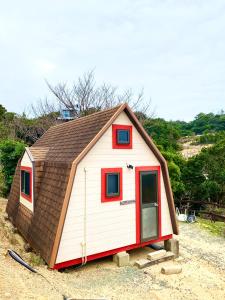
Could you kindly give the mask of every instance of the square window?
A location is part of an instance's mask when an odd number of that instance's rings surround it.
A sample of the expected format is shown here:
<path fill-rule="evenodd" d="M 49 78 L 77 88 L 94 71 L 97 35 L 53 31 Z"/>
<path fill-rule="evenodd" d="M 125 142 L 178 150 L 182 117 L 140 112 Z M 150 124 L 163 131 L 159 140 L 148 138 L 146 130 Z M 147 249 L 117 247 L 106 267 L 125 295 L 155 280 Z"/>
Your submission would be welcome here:
<path fill-rule="evenodd" d="M 122 168 L 102 168 L 101 171 L 101 201 L 103 202 L 118 201 L 122 200 Z"/>
<path fill-rule="evenodd" d="M 122 129 L 118 129 L 117 132 L 117 144 L 129 144 L 130 142 L 130 137 L 129 130 Z"/>
<path fill-rule="evenodd" d="M 112 127 L 112 148 L 115 149 L 132 149 L 132 125 L 125 125 L 113 124 Z"/>
<path fill-rule="evenodd" d="M 107 174 L 106 175 L 106 193 L 107 197 L 114 197 L 119 195 L 119 173 L 109 173 Z"/>

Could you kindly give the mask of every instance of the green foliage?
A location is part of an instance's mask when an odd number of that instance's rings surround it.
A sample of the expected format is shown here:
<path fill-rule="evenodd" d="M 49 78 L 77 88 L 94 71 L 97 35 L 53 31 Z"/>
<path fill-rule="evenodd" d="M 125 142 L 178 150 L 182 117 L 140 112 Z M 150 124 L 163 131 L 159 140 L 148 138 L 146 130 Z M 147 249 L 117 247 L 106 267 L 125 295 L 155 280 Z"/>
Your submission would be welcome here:
<path fill-rule="evenodd" d="M 159 149 L 162 153 L 168 163 L 168 168 L 170 176 L 171 184 L 175 199 L 178 199 L 184 192 L 184 184 L 182 181 L 182 175 L 181 171 L 185 162 L 181 155 L 178 151 L 180 150 L 180 146 L 178 142 L 179 138 L 181 137 L 180 130 L 177 125 L 172 122 L 168 122 L 162 119 L 145 119 L 143 123 L 144 128 L 154 141 L 157 145 Z"/>
<path fill-rule="evenodd" d="M 4 188 L 2 192 L 3 195 L 7 195 L 10 189 L 10 188 L 17 163 L 19 159 L 24 151 L 26 145 L 22 142 L 11 140 L 5 140 L 0 143 L 0 164 L 2 169 L 1 169 L 4 180 Z"/>
<path fill-rule="evenodd" d="M 196 138 L 196 139 L 194 143 L 195 144 L 204 144 L 202 145 L 207 144 L 214 144 L 225 138 L 225 131 L 218 131 L 220 132 L 210 133 L 205 133 L 202 135 Z"/>
<path fill-rule="evenodd" d="M 143 125 L 148 134 L 152 137 L 156 144 L 162 147 L 164 150 L 169 151 L 174 150 L 176 151 L 180 149 L 180 147 L 178 143 L 178 140 L 181 136 L 179 131 L 176 126 L 174 126 L 172 122 L 168 122 L 162 119 L 157 118 L 159 119 L 146 119 L 143 123 Z"/>
<path fill-rule="evenodd" d="M 224 222 L 212 222 L 211 220 L 203 219 L 198 217 L 198 223 L 197 223 L 201 228 L 206 230 L 208 231 L 212 234 L 217 236 L 221 236 L 225 237 L 225 233 Z"/>
<path fill-rule="evenodd" d="M 209 148 L 205 148 L 201 151 L 199 155 L 193 157 L 188 160 L 186 165 L 183 170 L 182 178 L 185 183 L 185 187 L 189 194 L 192 199 L 199 200 L 209 200 L 213 202 L 225 203 L 225 139 L 223 139 L 217 143 L 213 146 Z"/>
<path fill-rule="evenodd" d="M 41 257 L 41 256 L 32 252 L 29 254 L 29 262 L 33 267 L 43 265 L 46 263 L 44 261 Z"/>
<path fill-rule="evenodd" d="M 217 114 L 209 113 L 210 114 L 200 113 L 198 114 L 193 121 L 189 122 L 180 121 L 176 121 L 172 122 L 174 126 L 176 126 L 179 130 L 182 136 L 192 135 L 194 134 L 201 135 L 205 133 L 212 133 L 225 130 L 225 115 L 224 111 L 221 111 L 221 112 Z"/>
<path fill-rule="evenodd" d="M 167 161 L 171 184 L 174 195 L 175 200 L 179 199 L 185 191 L 185 186 L 182 180 L 182 171 L 186 162 L 183 158 L 180 153 L 176 152 L 166 151 L 162 151 L 163 156 L 164 156 Z"/>
<path fill-rule="evenodd" d="M 189 122 L 179 121 L 167 121 L 160 118 L 150 119 L 142 112 L 137 111 L 136 116 L 142 123 L 145 129 L 154 141 L 167 161 L 173 192 L 176 200 L 187 196 L 194 200 L 208 200 L 216 202 L 225 203 L 225 114 L 222 110 L 219 114 L 208 113 L 210 114 L 199 113 L 194 120 Z M 24 150 L 26 144 L 32 145 L 49 127 L 56 124 L 59 113 L 57 112 L 43 113 L 36 118 L 30 119 L 24 114 L 20 116 L 6 110 L 1 104 L 0 107 L 0 190 L 5 196 L 9 191 L 17 162 Z M 179 142 L 181 138 L 188 135 L 193 137 L 195 144 L 214 144 L 214 146 L 202 150 L 200 154 L 186 160 L 180 154 L 181 147 Z M 87 112 L 83 112 L 88 114 L 95 111 L 91 109 Z"/>
<path fill-rule="evenodd" d="M 0 140 L 5 139 L 9 136 L 10 132 L 9 127 L 8 127 L 2 122 L 0 122 Z"/>
<path fill-rule="evenodd" d="M 1 122 L 4 117 L 6 112 L 5 106 L 4 108 L 0 103 L 0 120 Z"/>

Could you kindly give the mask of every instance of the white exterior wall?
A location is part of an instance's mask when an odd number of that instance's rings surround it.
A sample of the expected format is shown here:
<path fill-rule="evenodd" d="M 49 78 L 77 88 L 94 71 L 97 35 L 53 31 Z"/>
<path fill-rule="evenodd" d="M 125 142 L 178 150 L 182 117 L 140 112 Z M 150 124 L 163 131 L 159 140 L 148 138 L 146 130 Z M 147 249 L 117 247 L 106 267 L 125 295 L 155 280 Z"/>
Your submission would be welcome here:
<path fill-rule="evenodd" d="M 33 212 L 33 173 L 32 176 L 32 203 L 30 202 L 21 195 L 21 192 L 20 195 L 20 203 L 22 203 L 22 204 Z M 24 167 L 28 167 L 33 168 L 33 166 L 31 160 L 26 151 L 25 151 L 24 155 L 21 161 L 21 166 Z"/>
<path fill-rule="evenodd" d="M 81 245 L 84 241 L 84 208 L 85 174 L 84 169 L 86 169 L 86 186 L 87 212 L 86 217 L 87 231 L 87 246 L 86 255 L 90 255 L 125 246 L 131 245 L 136 243 L 136 210 L 135 203 L 124 205 L 120 205 L 120 201 L 108 202 L 101 203 L 101 168 L 110 168 L 123 167 L 123 200 L 131 200 L 135 199 L 135 168 L 132 170 L 127 168 L 126 164 L 129 163 L 135 167 L 140 166 L 160 166 L 158 161 L 134 126 L 133 127 L 133 149 L 112 149 L 112 126 L 106 132 L 78 165 L 73 186 L 60 244 L 56 262 L 58 263 L 82 257 L 82 247 Z M 162 173 L 161 176 L 161 211 L 162 221 L 161 228 L 162 236 L 172 234 L 172 229 L 167 200 Z M 122 112 L 113 124 L 128 125 L 132 124 L 126 114 Z"/>

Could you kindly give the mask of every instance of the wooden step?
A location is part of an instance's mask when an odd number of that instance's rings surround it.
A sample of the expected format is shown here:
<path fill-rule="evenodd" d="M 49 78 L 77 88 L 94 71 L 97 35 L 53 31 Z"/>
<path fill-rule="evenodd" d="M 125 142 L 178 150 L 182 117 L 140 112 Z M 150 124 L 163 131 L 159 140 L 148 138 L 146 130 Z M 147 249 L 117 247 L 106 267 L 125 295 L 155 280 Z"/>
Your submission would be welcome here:
<path fill-rule="evenodd" d="M 134 265 L 138 267 L 140 269 L 142 269 L 159 263 L 173 259 L 174 259 L 174 254 L 172 252 L 168 251 L 165 256 L 161 257 L 162 258 L 152 260 L 146 259 L 141 259 L 136 261 Z"/>

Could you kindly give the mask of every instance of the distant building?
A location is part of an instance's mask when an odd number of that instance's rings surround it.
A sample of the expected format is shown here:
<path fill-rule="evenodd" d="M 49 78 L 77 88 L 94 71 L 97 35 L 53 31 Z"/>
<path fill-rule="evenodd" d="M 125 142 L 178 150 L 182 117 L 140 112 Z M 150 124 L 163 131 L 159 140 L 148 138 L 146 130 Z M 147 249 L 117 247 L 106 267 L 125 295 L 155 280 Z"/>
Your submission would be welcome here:
<path fill-rule="evenodd" d="M 60 113 L 60 116 L 57 118 L 60 120 L 64 120 L 66 121 L 75 119 L 75 113 L 73 109 L 62 109 Z"/>

